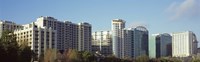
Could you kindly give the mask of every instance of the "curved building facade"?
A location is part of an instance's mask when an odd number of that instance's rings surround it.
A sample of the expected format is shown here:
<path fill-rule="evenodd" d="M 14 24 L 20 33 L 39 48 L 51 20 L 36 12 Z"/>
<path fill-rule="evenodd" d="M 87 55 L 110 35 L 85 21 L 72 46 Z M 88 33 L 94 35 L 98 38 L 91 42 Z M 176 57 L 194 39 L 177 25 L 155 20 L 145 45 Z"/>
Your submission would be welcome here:
<path fill-rule="evenodd" d="M 145 27 L 141 26 L 138 26 L 134 29 L 132 30 L 134 31 L 133 34 L 134 34 L 133 37 L 134 40 L 133 45 L 133 57 L 135 57 L 143 55 L 147 55 L 148 57 L 148 31 Z"/>

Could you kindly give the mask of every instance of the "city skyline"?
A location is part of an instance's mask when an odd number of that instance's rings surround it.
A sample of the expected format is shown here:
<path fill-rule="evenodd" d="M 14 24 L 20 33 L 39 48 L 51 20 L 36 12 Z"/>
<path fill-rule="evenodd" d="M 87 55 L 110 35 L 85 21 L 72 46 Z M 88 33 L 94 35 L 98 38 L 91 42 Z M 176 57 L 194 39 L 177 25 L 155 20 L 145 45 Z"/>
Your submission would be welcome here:
<path fill-rule="evenodd" d="M 200 19 L 200 7 L 199 0 L 179 0 L 155 1 L 157 0 L 151 1 L 127 1 L 129 0 L 123 1 L 105 1 L 107 0 L 95 1 L 90 0 L 84 1 L 53 1 L 42 1 L 38 0 L 30 1 L 25 1 L 21 0 L 17 1 L 5 0 L 1 0 L 0 3 L 0 19 L 3 20 L 7 20 L 15 22 L 18 24 L 25 24 L 30 23 L 37 20 L 35 19 L 41 16 L 50 16 L 54 17 L 60 21 L 68 20 L 76 23 L 84 21 L 89 23 L 92 24 L 92 30 L 93 32 L 103 30 L 111 30 L 111 20 L 119 18 L 124 20 L 127 22 L 126 26 L 127 28 L 138 25 L 142 25 L 146 27 L 149 31 L 149 34 L 162 33 L 169 33 L 187 31 L 193 31 L 196 35 L 198 40 L 200 40 L 200 27 L 199 29 L 200 24 L 198 24 Z"/>

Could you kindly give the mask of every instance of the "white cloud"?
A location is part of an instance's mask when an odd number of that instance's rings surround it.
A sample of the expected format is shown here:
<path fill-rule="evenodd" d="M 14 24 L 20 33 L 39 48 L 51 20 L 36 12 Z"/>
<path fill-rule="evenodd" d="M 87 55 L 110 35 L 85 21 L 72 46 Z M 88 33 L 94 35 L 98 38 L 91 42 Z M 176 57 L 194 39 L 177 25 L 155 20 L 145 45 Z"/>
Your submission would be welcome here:
<path fill-rule="evenodd" d="M 175 20 L 183 18 L 195 18 L 193 17 L 197 18 L 195 17 L 200 18 L 200 0 L 186 0 L 180 3 L 174 2 L 167 8 L 167 13 L 169 13 L 170 17 L 170 19 Z"/>

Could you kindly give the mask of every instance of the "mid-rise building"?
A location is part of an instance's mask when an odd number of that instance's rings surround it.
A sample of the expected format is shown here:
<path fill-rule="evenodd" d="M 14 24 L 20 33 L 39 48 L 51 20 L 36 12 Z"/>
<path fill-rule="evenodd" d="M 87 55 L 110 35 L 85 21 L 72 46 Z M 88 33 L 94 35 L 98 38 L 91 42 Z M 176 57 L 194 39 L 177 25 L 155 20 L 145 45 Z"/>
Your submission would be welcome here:
<path fill-rule="evenodd" d="M 13 31 L 18 28 L 22 28 L 22 26 L 13 22 L 4 20 L 0 20 L 0 39 L 2 35 L 2 32 L 6 30 Z"/>
<path fill-rule="evenodd" d="M 197 42 L 198 44 L 196 37 L 194 33 L 190 31 L 185 31 L 187 32 L 180 32 L 172 33 L 172 56 L 175 57 L 185 57 L 192 56 L 192 55 L 197 53 Z"/>
<path fill-rule="evenodd" d="M 57 42 L 56 39 L 57 41 L 56 34 L 56 30 L 51 29 L 53 28 L 42 27 L 38 27 L 38 26 L 34 24 L 34 22 L 30 24 L 23 25 L 23 28 L 17 29 L 14 31 L 15 36 L 16 34 L 16 39 L 20 46 L 22 44 L 28 44 L 26 45 L 31 46 L 31 50 L 33 50 L 37 55 L 38 58 L 41 54 L 44 54 L 45 50 L 49 48 L 55 48 L 56 50 L 57 46 Z"/>
<path fill-rule="evenodd" d="M 122 40 L 123 34 L 123 30 L 125 27 L 125 21 L 121 19 L 115 19 L 113 20 L 112 21 L 112 30 L 111 28 L 112 32 L 112 42 L 113 40 L 112 45 L 113 55 L 117 57 L 118 58 L 122 58 L 122 53 L 123 55 L 122 50 L 123 46 L 122 48 L 122 42 L 124 42 L 123 38 Z"/>
<path fill-rule="evenodd" d="M 92 33 L 92 52 L 94 53 L 98 51 L 103 55 L 105 56 L 112 55 L 112 36 L 111 31 L 98 31 L 100 32 L 96 32 Z"/>

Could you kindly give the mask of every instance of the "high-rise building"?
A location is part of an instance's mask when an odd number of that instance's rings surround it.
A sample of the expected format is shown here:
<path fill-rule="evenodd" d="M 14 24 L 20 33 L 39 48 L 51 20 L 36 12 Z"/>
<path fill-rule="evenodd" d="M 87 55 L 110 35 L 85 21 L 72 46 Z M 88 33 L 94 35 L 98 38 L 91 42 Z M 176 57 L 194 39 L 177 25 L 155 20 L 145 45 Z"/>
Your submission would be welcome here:
<path fill-rule="evenodd" d="M 150 37 L 149 46 L 149 57 L 153 58 L 157 58 L 162 57 L 171 56 L 172 52 L 172 45 L 171 47 L 172 42 L 172 38 L 170 34 L 164 33 L 162 34 L 154 34 Z"/>
<path fill-rule="evenodd" d="M 175 57 L 186 57 L 190 56 L 194 54 L 196 54 L 197 48 L 197 41 L 196 37 L 194 33 L 190 31 L 185 31 L 187 32 L 180 32 L 172 33 L 172 56 Z"/>
<path fill-rule="evenodd" d="M 44 17 L 42 16 L 36 19 L 38 20 L 35 22 L 37 26 L 41 27 L 45 27 L 49 28 L 51 27 L 52 29 L 57 31 L 57 47 L 59 50 L 63 50 L 71 48 L 72 49 L 77 49 L 78 51 L 78 25 L 74 23 L 68 22 L 70 21 L 65 21 L 63 22 L 59 21 L 56 19 L 52 17 L 46 16 Z"/>
<path fill-rule="evenodd" d="M 31 49 L 38 54 L 38 58 L 47 48 L 54 48 L 60 50 L 75 49 L 81 51 L 91 51 L 91 28 L 92 28 L 91 24 L 84 22 L 76 24 L 69 21 L 65 21 L 63 22 L 59 21 L 56 19 L 52 17 L 48 16 L 42 16 L 38 18 L 37 18 L 36 22 L 30 23 L 31 24 L 21 25 L 15 24 L 14 22 L 6 21 L 0 21 L 0 35 L 5 30 L 15 31 L 14 32 L 17 37 L 17 42 L 18 40 L 19 44 L 26 43 L 28 43 L 29 46 L 31 46 Z"/>
<path fill-rule="evenodd" d="M 2 32 L 6 30 L 13 31 L 18 28 L 22 28 L 22 26 L 13 22 L 4 20 L 0 20 L 0 39 L 2 35 Z"/>
<path fill-rule="evenodd" d="M 88 23 L 84 22 L 81 23 L 79 23 L 78 26 L 78 50 L 81 51 L 91 51 L 91 43 L 92 41 L 91 42 L 92 38 L 91 33 L 92 35 L 91 30 L 92 26 Z"/>
<path fill-rule="evenodd" d="M 143 55 L 148 55 L 149 51 L 148 53 L 148 31 L 145 27 L 141 26 L 138 26 L 134 28 L 124 29 L 123 34 L 122 40 L 123 38 L 122 47 L 122 58 L 128 58 L 126 57 L 130 58 L 137 57 Z"/>
<path fill-rule="evenodd" d="M 92 52 L 94 53 L 98 51 L 103 55 L 105 56 L 112 55 L 112 36 L 111 31 L 98 31 L 100 32 L 96 32 L 92 33 Z"/>
<path fill-rule="evenodd" d="M 123 34 L 123 30 L 125 27 L 125 21 L 121 19 L 116 19 L 112 20 L 112 42 L 113 40 L 112 45 L 113 55 L 114 55 L 118 58 L 122 58 L 122 42 L 124 42 L 123 38 L 122 40 Z"/>
<path fill-rule="evenodd" d="M 39 17 L 35 23 L 37 26 L 41 27 L 45 27 L 49 28 L 51 27 L 52 29 L 57 31 L 57 48 L 60 50 L 65 50 L 70 48 L 71 49 L 75 49 L 81 51 L 85 50 L 86 51 L 91 51 L 91 26 L 90 24 L 85 22 L 77 24 L 73 23 L 69 21 L 65 21 L 63 22 L 59 21 L 56 19 L 52 17 L 48 16 L 44 16 Z"/>
<path fill-rule="evenodd" d="M 123 35 L 122 40 L 123 38 L 124 42 L 122 42 L 122 58 L 132 58 L 133 56 L 134 48 L 133 44 L 134 46 L 134 42 L 133 37 L 134 36 L 132 28 L 128 28 L 130 29 L 124 29 L 123 31 Z"/>
<path fill-rule="evenodd" d="M 30 24 L 23 25 L 23 28 L 17 29 L 14 31 L 15 36 L 16 34 L 16 39 L 19 44 L 19 45 L 26 44 L 29 46 L 31 46 L 31 50 L 33 50 L 36 54 L 38 58 L 41 54 L 44 54 L 45 50 L 49 48 L 55 48 L 56 50 L 57 46 L 56 35 L 56 30 L 51 29 L 53 28 L 42 27 L 38 27 L 38 26 L 34 24 L 34 22 Z"/>
<path fill-rule="evenodd" d="M 133 51 L 131 52 L 133 52 L 132 57 L 137 57 L 143 55 L 147 55 L 148 57 L 149 53 L 148 46 L 149 48 L 148 43 L 148 31 L 145 27 L 141 26 L 137 26 L 137 27 L 133 29 L 133 34 L 132 32 L 133 36 L 133 38 L 132 36 L 133 41 L 132 45 L 133 43 L 133 49 L 132 47 Z"/>

